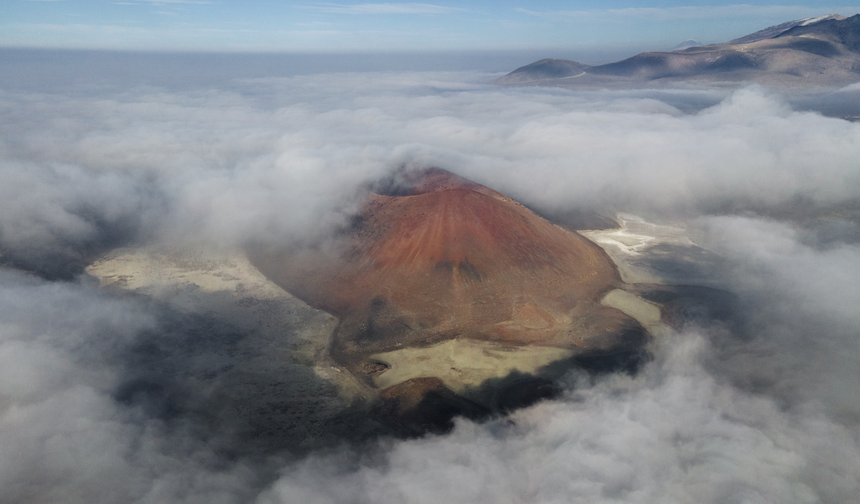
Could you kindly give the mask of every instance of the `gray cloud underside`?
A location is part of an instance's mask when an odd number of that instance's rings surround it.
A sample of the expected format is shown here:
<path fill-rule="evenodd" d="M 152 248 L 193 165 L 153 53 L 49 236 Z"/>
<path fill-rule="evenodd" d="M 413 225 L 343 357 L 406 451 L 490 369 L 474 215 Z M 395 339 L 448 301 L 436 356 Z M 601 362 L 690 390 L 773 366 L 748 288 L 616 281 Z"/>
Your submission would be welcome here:
<path fill-rule="evenodd" d="M 642 375 L 593 378 L 572 373 L 564 396 L 483 425 L 462 421 L 450 435 L 408 441 L 378 440 L 369 447 L 333 449 L 286 461 L 287 454 L 224 453 L 224 440 L 199 435 L 200 421 L 190 417 L 168 420 L 117 394 L 129 373 L 128 351 L 164 333 L 164 309 L 143 298 L 103 293 L 85 280 L 55 282 L 8 270 L 0 272 L 0 478 L 5 502 L 642 502 L 851 502 L 860 491 L 860 415 L 854 382 L 860 373 L 860 321 L 857 310 L 860 246 L 857 211 L 860 194 L 860 124 L 793 110 L 782 97 L 755 86 L 729 94 L 715 89 L 653 94 L 498 88 L 482 84 L 488 76 L 438 73 L 353 73 L 256 80 L 179 91 L 150 87 L 48 93 L 0 91 L 0 260 L 50 278 L 73 277 L 90 258 L 117 245 L 140 244 L 231 250 L 253 239 L 298 242 L 319 239 L 346 222 L 360 200 L 356 188 L 398 166 L 442 166 L 543 208 L 633 212 L 686 226 L 697 242 L 722 258 L 706 283 L 734 292 L 741 306 L 731 321 L 687 325 L 678 336 L 658 342 Z M 695 113 L 672 107 L 688 99 L 718 102 Z"/>

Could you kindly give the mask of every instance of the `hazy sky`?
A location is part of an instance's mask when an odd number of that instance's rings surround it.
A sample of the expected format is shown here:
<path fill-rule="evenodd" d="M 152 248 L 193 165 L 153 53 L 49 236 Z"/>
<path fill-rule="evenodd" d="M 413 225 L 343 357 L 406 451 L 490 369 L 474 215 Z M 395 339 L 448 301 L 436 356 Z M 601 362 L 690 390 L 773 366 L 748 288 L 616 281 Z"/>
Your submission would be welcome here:
<path fill-rule="evenodd" d="M 755 0 L 740 5 L 735 1 L 652 0 L 648 2 L 618 1 L 523 1 L 515 0 L 421 3 L 381 3 L 251 0 L 4 0 L 0 5 L 0 46 L 103 49 L 241 51 L 317 51 L 500 50 L 550 48 L 586 50 L 593 48 L 631 48 L 665 50 L 690 37 L 709 44 L 725 41 L 783 21 L 835 13 L 850 15 L 860 12 L 857 2 L 825 1 L 786 2 L 781 5 Z"/>

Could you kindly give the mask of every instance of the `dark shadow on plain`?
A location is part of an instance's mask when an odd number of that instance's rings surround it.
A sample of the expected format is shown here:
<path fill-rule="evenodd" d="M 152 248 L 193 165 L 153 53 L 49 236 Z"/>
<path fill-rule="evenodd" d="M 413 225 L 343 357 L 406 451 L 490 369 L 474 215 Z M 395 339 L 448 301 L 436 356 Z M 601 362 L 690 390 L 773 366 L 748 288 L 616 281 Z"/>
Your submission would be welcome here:
<path fill-rule="evenodd" d="M 291 343 L 291 324 L 287 321 L 280 327 L 238 327 L 217 313 L 183 313 L 163 305 L 157 307 L 160 323 L 158 329 L 140 335 L 135 343 L 119 352 L 119 361 L 124 377 L 112 396 L 117 402 L 160 424 L 168 433 L 208 448 L 226 459 L 280 455 L 289 457 L 346 444 L 362 444 L 390 432 L 369 415 L 369 406 L 360 400 L 348 405 L 340 396 L 335 385 L 317 376 L 311 363 L 298 358 Z M 280 311 L 282 306 L 262 307 Z"/>

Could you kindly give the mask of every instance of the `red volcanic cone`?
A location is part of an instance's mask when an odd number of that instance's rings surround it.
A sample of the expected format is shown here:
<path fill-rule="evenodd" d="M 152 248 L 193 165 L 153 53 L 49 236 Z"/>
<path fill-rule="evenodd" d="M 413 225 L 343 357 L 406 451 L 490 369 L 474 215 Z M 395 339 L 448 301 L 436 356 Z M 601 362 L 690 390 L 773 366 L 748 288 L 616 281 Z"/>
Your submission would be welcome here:
<path fill-rule="evenodd" d="M 458 337 L 506 344 L 567 348 L 579 353 L 596 351 L 609 352 L 631 345 L 619 335 L 638 324 L 619 311 L 599 305 L 600 297 L 622 283 L 616 269 L 603 250 L 579 234 L 559 228 L 504 195 L 438 168 L 404 174 L 369 197 L 336 254 L 324 254 L 317 251 L 257 251 L 251 254 L 255 265 L 270 279 L 303 300 L 341 318 L 330 350 L 336 361 L 358 375 L 376 368 L 368 356 L 390 350 L 429 345 Z"/>

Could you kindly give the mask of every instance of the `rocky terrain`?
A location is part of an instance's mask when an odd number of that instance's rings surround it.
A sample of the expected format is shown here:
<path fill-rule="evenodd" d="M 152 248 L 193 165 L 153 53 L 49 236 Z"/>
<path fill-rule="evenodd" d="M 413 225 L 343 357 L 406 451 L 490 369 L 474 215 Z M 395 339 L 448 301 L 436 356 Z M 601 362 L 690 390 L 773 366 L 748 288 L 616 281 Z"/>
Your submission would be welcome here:
<path fill-rule="evenodd" d="M 650 225 L 632 216 L 616 216 L 616 220 L 564 214 L 549 221 L 501 193 L 440 169 L 399 172 L 370 188 L 362 208 L 348 227 L 331 240 L 307 246 L 250 245 L 246 250 L 221 253 L 151 248 L 115 249 L 86 268 L 105 290 L 146 298 L 163 312 L 163 323 L 127 355 L 127 379 L 117 397 L 163 418 L 195 416 L 227 446 L 256 446 L 302 450 L 387 433 L 406 435 L 450 429 L 452 417 L 482 418 L 533 403 L 556 392 L 556 379 L 574 367 L 592 372 L 633 371 L 647 358 L 649 341 L 670 330 L 663 322 L 674 301 L 672 288 L 654 286 L 672 272 L 655 273 L 653 264 L 643 263 L 643 246 L 692 247 L 679 228 Z M 587 224 L 593 231 L 576 232 Z"/>
<path fill-rule="evenodd" d="M 506 196 L 440 169 L 401 174 L 375 188 L 349 230 L 336 243 L 304 250 L 252 246 L 250 260 L 266 277 L 312 306 L 335 315 L 340 321 L 331 341 L 330 357 L 381 399 L 385 419 L 427 418 L 441 406 L 461 414 L 496 411 L 540 397 L 553 375 L 574 361 L 628 359 L 641 354 L 650 337 L 645 325 L 659 324 L 659 308 L 628 293 L 614 263 L 600 247 L 577 233 L 552 224 Z"/>
<path fill-rule="evenodd" d="M 671 52 L 645 52 L 621 61 L 595 66 L 559 59 L 544 59 L 519 68 L 497 80 L 498 85 L 539 85 L 578 88 L 659 86 L 688 81 L 741 83 L 754 82 L 769 85 L 791 87 L 824 86 L 840 86 L 860 81 L 860 14 L 848 18 L 837 15 L 791 21 L 725 43 L 691 47 Z"/>

